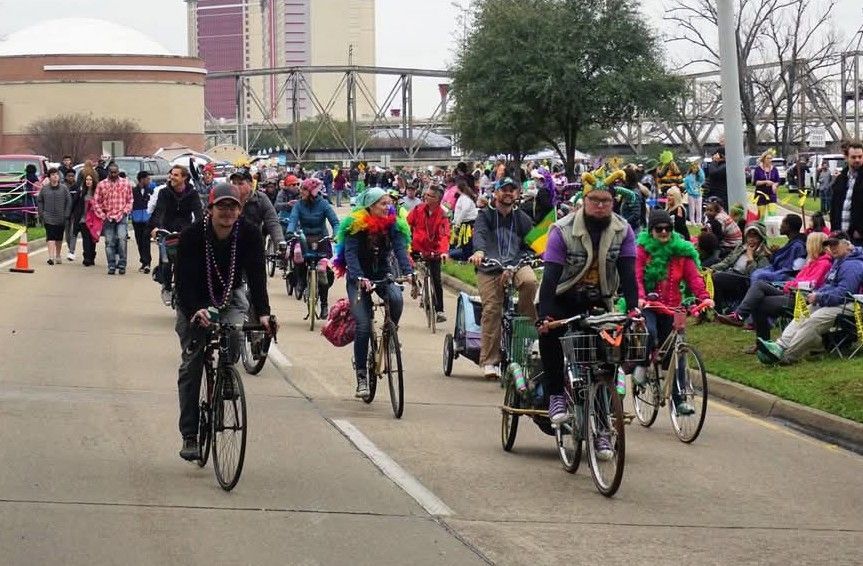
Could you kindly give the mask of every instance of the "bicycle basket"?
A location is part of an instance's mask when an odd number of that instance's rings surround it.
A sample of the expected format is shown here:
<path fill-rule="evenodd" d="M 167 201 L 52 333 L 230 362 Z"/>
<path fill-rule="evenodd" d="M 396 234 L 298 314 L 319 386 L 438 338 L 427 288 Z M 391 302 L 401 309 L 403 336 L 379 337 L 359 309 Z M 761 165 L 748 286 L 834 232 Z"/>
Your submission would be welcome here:
<path fill-rule="evenodd" d="M 561 345 L 565 361 L 567 365 L 576 364 L 592 363 L 600 361 L 599 355 L 596 345 L 598 337 L 594 333 L 576 332 L 571 332 L 559 338 Z"/>
<path fill-rule="evenodd" d="M 164 239 L 165 250 L 168 258 L 172 261 L 176 259 L 179 242 L 179 236 L 168 238 Z"/>
<path fill-rule="evenodd" d="M 632 327 L 624 336 L 625 362 L 641 362 L 647 359 L 648 334 L 646 329 L 643 324 L 636 327 Z"/>
<path fill-rule="evenodd" d="M 511 361 L 516 363 L 523 367 L 527 367 L 531 360 L 532 345 L 538 338 L 538 333 L 536 328 L 530 318 L 519 316 L 512 319 L 512 336 L 510 346 Z"/>

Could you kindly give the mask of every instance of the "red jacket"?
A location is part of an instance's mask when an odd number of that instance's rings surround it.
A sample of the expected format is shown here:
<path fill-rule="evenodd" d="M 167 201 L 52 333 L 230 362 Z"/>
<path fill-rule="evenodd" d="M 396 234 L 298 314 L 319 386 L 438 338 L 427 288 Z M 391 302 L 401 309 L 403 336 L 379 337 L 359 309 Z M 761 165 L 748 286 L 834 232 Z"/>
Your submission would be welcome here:
<path fill-rule="evenodd" d="M 427 203 L 422 203 L 413 208 L 407 216 L 407 221 L 411 229 L 411 251 L 425 255 L 430 254 L 447 254 L 449 247 L 450 225 L 443 208 L 439 206 L 429 215 L 429 209 Z"/>
<path fill-rule="evenodd" d="M 660 282 L 654 290 L 646 291 L 644 287 L 644 268 L 650 260 L 650 256 L 644 248 L 639 245 L 636 251 L 636 269 L 639 299 L 645 299 L 649 292 L 658 293 L 660 302 L 671 308 L 680 306 L 682 299 L 680 288 L 680 282 L 685 281 L 690 291 L 700 300 L 705 300 L 710 298 L 706 290 L 704 281 L 693 259 L 688 257 L 675 256 L 669 261 L 667 277 Z"/>
<path fill-rule="evenodd" d="M 786 282 L 783 288 L 785 293 L 790 293 L 798 287 L 799 283 L 805 281 L 811 283 L 811 289 L 818 289 L 824 284 L 827 274 L 831 268 L 833 259 L 829 254 L 825 252 L 820 256 L 805 265 L 793 280 Z"/>

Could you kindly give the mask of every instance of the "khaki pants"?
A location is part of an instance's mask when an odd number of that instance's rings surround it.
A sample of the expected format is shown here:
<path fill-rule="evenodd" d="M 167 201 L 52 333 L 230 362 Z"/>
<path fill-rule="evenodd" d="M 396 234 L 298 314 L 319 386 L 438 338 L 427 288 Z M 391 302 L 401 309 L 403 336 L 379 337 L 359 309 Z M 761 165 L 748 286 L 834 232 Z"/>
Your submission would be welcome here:
<path fill-rule="evenodd" d="M 819 349 L 822 345 L 822 337 L 832 326 L 837 316 L 843 312 L 843 306 L 825 307 L 817 308 L 810 306 L 810 316 L 798 321 L 792 321 L 784 330 L 781 336 L 776 343 L 783 348 L 785 358 L 789 361 L 796 361 L 805 356 L 812 350 Z"/>
<path fill-rule="evenodd" d="M 481 324 L 482 330 L 480 365 L 496 365 L 500 363 L 500 348 L 503 306 L 505 295 L 502 274 L 487 274 L 477 272 L 477 281 L 483 307 Z M 528 316 L 533 322 L 538 318 L 534 301 L 538 285 L 536 277 L 532 268 L 525 266 L 514 274 L 514 281 L 518 294 L 518 312 L 523 316 Z"/>

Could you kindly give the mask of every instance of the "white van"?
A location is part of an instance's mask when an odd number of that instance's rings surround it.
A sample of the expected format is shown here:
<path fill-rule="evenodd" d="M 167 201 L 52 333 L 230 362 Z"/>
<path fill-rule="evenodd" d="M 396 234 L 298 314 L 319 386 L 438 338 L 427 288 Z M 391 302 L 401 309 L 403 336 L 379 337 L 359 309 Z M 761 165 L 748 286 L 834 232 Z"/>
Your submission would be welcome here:
<path fill-rule="evenodd" d="M 817 189 L 817 180 L 818 170 L 822 164 L 826 162 L 829 170 L 832 176 L 836 177 L 846 165 L 846 161 L 844 155 L 840 154 L 816 154 L 810 156 L 808 161 L 809 169 L 807 184 L 809 187 L 813 187 Z"/>

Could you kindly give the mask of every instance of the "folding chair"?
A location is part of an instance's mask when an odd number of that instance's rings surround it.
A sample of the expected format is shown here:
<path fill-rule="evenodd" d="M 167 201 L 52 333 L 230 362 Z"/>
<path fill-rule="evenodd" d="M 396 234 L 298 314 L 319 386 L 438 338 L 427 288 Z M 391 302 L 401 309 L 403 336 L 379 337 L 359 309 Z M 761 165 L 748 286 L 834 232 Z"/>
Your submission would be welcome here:
<path fill-rule="evenodd" d="M 837 316 L 832 327 L 823 337 L 825 349 L 829 352 L 835 354 L 844 359 L 850 359 L 863 349 L 863 295 L 856 295 L 843 305 L 843 309 Z"/>

